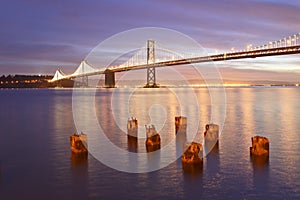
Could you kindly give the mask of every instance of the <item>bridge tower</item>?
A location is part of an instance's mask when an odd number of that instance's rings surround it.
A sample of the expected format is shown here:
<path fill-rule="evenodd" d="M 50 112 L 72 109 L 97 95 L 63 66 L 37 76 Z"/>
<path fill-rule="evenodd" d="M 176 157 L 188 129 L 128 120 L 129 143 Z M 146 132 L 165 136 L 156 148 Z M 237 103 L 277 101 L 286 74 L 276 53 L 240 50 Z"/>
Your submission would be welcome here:
<path fill-rule="evenodd" d="M 156 78 L 155 67 L 148 66 L 150 65 L 154 63 L 155 63 L 155 50 L 154 46 L 155 42 L 154 40 L 148 40 L 147 43 L 147 66 L 148 64 L 147 73 L 147 84 L 143 87 L 148 88 L 156 88 L 159 86 L 156 83 Z"/>
<path fill-rule="evenodd" d="M 83 60 L 80 65 L 78 69 L 77 68 L 78 72 L 78 73 L 83 74 L 80 79 L 78 78 L 79 79 L 75 79 L 75 86 L 78 87 L 88 87 L 88 76 L 84 75 L 84 73 L 85 75 L 88 71 L 87 66 L 84 65 L 87 65 L 87 61 L 85 60 Z"/>
<path fill-rule="evenodd" d="M 88 76 L 83 76 L 82 79 L 82 86 L 84 87 L 88 87 Z M 86 61 L 85 59 L 82 63 L 83 63 L 82 66 L 82 72 L 83 74 L 86 73 L 85 67 Z"/>

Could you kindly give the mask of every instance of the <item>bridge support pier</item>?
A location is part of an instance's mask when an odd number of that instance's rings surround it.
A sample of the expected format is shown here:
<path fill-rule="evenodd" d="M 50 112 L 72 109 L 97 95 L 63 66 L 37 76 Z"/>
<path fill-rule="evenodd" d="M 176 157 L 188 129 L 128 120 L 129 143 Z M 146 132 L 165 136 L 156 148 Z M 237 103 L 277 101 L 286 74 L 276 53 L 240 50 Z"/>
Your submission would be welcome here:
<path fill-rule="evenodd" d="M 88 87 L 88 76 L 83 76 L 82 79 L 82 86 L 84 87 Z"/>
<path fill-rule="evenodd" d="M 115 72 L 112 71 L 108 69 L 106 70 L 105 71 L 105 87 L 108 88 L 114 88 L 115 86 Z"/>
<path fill-rule="evenodd" d="M 58 82 L 57 80 L 56 87 L 61 88 L 62 86 L 62 80 L 59 80 Z"/>
<path fill-rule="evenodd" d="M 88 87 L 88 76 L 81 76 L 83 77 L 74 79 L 75 83 L 74 81 L 74 86 L 77 87 Z M 80 80 L 81 79 L 81 82 Z"/>

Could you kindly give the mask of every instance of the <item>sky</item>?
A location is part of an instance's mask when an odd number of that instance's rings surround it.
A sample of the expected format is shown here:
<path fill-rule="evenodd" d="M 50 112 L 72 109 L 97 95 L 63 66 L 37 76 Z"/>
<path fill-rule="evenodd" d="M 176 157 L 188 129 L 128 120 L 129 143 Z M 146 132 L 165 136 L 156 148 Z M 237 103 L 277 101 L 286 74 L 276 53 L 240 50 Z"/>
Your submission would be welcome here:
<path fill-rule="evenodd" d="M 250 0 L 246 1 L 240 0 L 216 0 L 212 1 L 196 0 L 183 1 L 177 0 L 134 0 L 130 1 L 122 0 L 17 0 L 1 0 L 0 5 L 0 74 L 53 74 L 59 66 L 65 73 L 72 73 L 93 48 L 102 41 L 120 32 L 134 28 L 147 27 L 160 27 L 172 29 L 183 33 L 191 37 L 208 50 L 226 51 L 232 48 L 239 49 L 245 49 L 248 44 L 256 46 L 280 39 L 300 32 L 300 0 Z M 248 77 L 266 79 L 300 81 L 300 59 L 298 55 L 267 58 L 247 59 L 239 61 L 234 61 L 223 62 L 217 65 L 228 79 L 243 79 Z"/>

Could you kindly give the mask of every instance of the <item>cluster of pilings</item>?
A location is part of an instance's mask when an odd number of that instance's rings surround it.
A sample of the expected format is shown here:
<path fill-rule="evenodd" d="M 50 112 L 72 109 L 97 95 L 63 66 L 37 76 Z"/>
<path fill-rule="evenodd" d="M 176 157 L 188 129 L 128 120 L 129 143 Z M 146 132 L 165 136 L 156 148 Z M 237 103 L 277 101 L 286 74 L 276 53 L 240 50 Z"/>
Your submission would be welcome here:
<path fill-rule="evenodd" d="M 182 158 L 182 162 L 190 164 L 195 163 L 200 164 L 203 160 L 203 149 L 202 144 L 197 143 L 193 142 L 184 144 L 184 150 Z M 145 125 L 147 138 L 145 143 L 147 152 L 152 152 L 160 149 L 161 143 L 161 139 L 159 134 L 156 130 L 154 125 Z M 215 124 L 206 124 L 206 130 L 204 133 L 205 142 L 204 144 L 206 151 L 210 150 L 214 148 L 218 145 L 219 131 L 219 126 Z M 129 146 L 133 147 L 137 147 L 138 127 L 138 122 L 136 118 L 130 118 L 127 122 L 127 130 L 128 142 Z M 187 118 L 183 116 L 175 116 L 175 133 L 179 139 L 183 137 L 186 138 L 187 124 Z"/>
<path fill-rule="evenodd" d="M 156 130 L 154 125 L 145 125 L 146 133 L 147 138 L 145 142 L 147 152 L 152 152 L 157 150 L 160 149 L 161 145 L 161 140 L 160 135 Z M 137 119 L 132 117 L 128 119 L 127 124 L 127 126 L 128 146 L 133 147 L 137 147 L 138 127 L 138 123 Z M 178 116 L 180 117 L 175 117 L 175 128 L 176 134 L 178 133 L 182 134 L 186 134 L 187 123 L 187 119 L 186 117 Z"/>
<path fill-rule="evenodd" d="M 205 126 L 204 139 L 204 143 L 203 145 L 199 143 L 196 142 L 186 143 L 183 150 L 182 159 L 182 166 L 184 170 L 184 171 L 188 172 L 200 170 L 203 168 L 204 152 L 209 152 L 214 149 L 218 149 L 219 131 L 219 126 L 215 124 L 208 124 Z"/>
<path fill-rule="evenodd" d="M 154 125 L 148 125 L 150 126 L 145 125 L 147 138 L 145 142 L 147 152 L 152 152 L 157 150 L 160 149 L 161 141 L 159 133 L 156 130 Z M 127 124 L 127 130 L 128 146 L 133 147 L 137 147 L 138 127 L 138 123 L 137 119 L 132 117 L 133 118 L 128 119 Z M 129 150 L 132 151 L 133 148 Z"/>
<path fill-rule="evenodd" d="M 217 152 L 219 145 L 219 126 L 215 124 L 208 124 L 205 126 L 204 139 L 204 149 L 201 144 L 194 142 L 190 143 L 186 143 L 184 148 L 184 152 L 182 155 L 182 163 L 183 169 L 191 170 L 195 170 L 195 168 L 202 169 L 204 153 L 203 155 L 203 149 L 206 152 L 212 152 L 210 151 Z M 251 158 L 254 164 L 260 166 L 264 165 L 268 163 L 269 157 L 269 140 L 265 137 L 260 136 L 256 136 L 251 138 L 252 143 L 252 147 L 250 147 L 250 152 Z"/>
<path fill-rule="evenodd" d="M 219 141 L 219 125 L 210 123 L 205 126 L 204 137 L 204 141 L 203 145 L 199 143 L 195 142 L 186 142 L 184 145 L 181 159 L 183 169 L 193 170 L 198 169 L 202 169 L 203 165 L 204 152 L 210 152 L 218 149 Z M 268 162 L 269 158 L 269 140 L 265 137 L 260 136 L 256 136 L 251 138 L 252 143 L 252 147 L 250 147 L 250 154 L 253 162 L 258 165 L 263 165 Z M 70 144 L 73 157 L 75 155 L 81 158 L 86 158 L 88 154 L 87 145 L 87 136 L 82 133 L 78 134 L 74 134 L 70 136 Z M 145 144 L 147 152 L 152 152 L 161 149 L 161 141 L 160 134 L 156 130 L 154 125 L 145 125 L 146 132 L 147 138 Z M 138 120 L 132 117 L 128 119 L 127 124 L 127 130 L 128 146 L 136 147 L 132 149 L 137 149 L 138 133 Z M 187 126 L 187 118 L 182 116 L 175 116 L 175 134 L 179 136 L 186 136 Z"/>
<path fill-rule="evenodd" d="M 217 152 L 219 147 L 219 125 L 211 123 L 206 125 L 204 133 L 203 132 L 204 140 L 203 145 L 197 142 L 185 142 L 183 145 L 183 150 L 181 159 L 183 169 L 189 171 L 193 171 L 198 170 L 203 168 L 204 152 Z M 267 138 L 259 136 L 256 136 L 252 138 L 252 147 L 250 147 L 250 154 L 252 158 L 254 163 L 262 164 L 268 161 L 269 149 L 269 142 Z M 160 149 L 161 141 L 160 135 L 155 129 L 154 125 L 148 125 L 150 126 L 145 126 L 146 130 L 147 138 L 145 143 L 146 145 L 147 152 L 151 152 Z M 136 146 L 138 132 L 138 123 L 136 118 L 128 119 L 127 125 L 128 137 L 128 142 L 134 141 Z M 183 116 L 175 116 L 175 134 L 179 137 L 184 135 L 186 139 L 187 123 L 187 118 Z"/>

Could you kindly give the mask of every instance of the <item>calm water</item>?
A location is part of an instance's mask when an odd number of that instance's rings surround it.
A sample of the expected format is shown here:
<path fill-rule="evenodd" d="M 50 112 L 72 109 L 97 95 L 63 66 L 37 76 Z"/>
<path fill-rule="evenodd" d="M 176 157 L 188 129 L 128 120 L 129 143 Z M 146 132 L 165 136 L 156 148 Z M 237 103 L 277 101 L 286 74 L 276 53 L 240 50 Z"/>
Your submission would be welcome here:
<path fill-rule="evenodd" d="M 97 161 L 93 156 L 89 155 L 87 160 L 74 157 L 70 151 L 69 136 L 76 131 L 72 111 L 72 90 L 0 90 L 0 166 L 1 170 L 0 181 L 0 199 L 163 199 L 278 199 L 300 199 L 300 193 L 300 88 L 226 88 L 227 108 L 225 125 L 220 140 L 218 149 L 205 158 L 202 171 L 192 173 L 183 171 L 180 158 L 161 170 L 148 173 L 139 173 L 135 174 L 122 172 L 112 169 Z M 130 113 L 138 118 L 140 125 L 153 122 L 162 133 L 162 146 L 167 145 L 174 137 L 174 126 L 173 117 L 178 114 L 180 110 L 175 96 L 162 89 L 154 90 L 140 90 L 131 99 Z M 125 89 L 102 89 L 97 91 L 95 99 L 97 116 L 104 130 L 111 141 L 122 149 L 127 150 L 133 148 L 127 142 L 127 136 L 121 131 L 126 125 L 128 114 L 122 108 L 124 99 L 129 91 Z M 196 89 L 196 93 L 200 103 L 199 114 L 195 111 L 195 106 L 188 103 L 184 106 L 189 122 L 200 116 L 199 131 L 202 135 L 204 126 L 210 119 L 210 100 L 206 89 Z M 270 153 L 269 162 L 261 165 L 252 161 L 249 155 L 249 148 L 251 144 L 251 137 L 258 134 L 268 137 L 270 141 Z M 78 91 L 77 100 L 83 102 L 91 93 L 87 90 Z M 145 152 L 144 143 L 139 141 L 136 151 Z M 175 89 L 176 92 L 184 95 L 187 89 Z M 113 122 L 114 118 L 121 121 L 120 128 Z M 111 106 L 112 91 L 114 95 L 115 107 Z M 156 105 L 162 103 L 165 108 Z M 188 124 L 190 130 L 194 124 Z M 151 108 L 148 116 L 147 108 Z M 117 117 L 110 113 L 118 113 Z M 127 163 L 126 159 L 119 161 Z"/>

